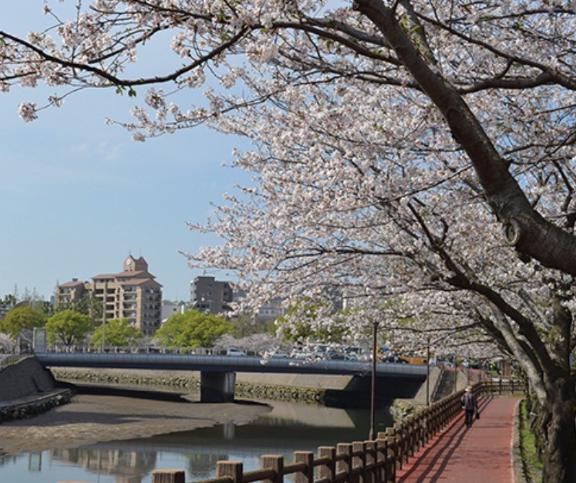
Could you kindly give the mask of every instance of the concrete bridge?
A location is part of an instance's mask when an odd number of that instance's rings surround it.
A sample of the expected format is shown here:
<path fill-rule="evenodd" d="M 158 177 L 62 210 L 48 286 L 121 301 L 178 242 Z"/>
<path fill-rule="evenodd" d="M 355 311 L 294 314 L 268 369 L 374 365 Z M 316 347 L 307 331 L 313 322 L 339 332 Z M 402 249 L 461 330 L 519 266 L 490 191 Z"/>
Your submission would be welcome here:
<path fill-rule="evenodd" d="M 371 372 L 371 362 L 341 361 L 310 361 L 288 358 L 271 358 L 201 355 L 145 354 L 74 353 L 37 353 L 36 358 L 45 367 L 70 367 L 167 370 L 200 371 L 201 377 L 201 402 L 225 402 L 234 400 L 234 387 L 237 372 L 296 374 L 340 375 L 353 375 L 365 379 Z M 395 383 L 406 382 L 419 386 L 426 378 L 427 369 L 425 365 L 421 366 L 389 363 L 379 363 L 377 367 L 377 376 L 381 381 Z"/>

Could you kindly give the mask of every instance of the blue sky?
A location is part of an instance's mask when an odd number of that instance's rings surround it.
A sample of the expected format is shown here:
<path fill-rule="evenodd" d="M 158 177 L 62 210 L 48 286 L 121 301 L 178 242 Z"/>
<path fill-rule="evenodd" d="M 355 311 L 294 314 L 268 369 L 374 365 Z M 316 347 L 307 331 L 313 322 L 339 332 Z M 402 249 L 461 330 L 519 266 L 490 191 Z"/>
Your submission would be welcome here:
<path fill-rule="evenodd" d="M 46 88 L 16 89 L 0 96 L 0 296 L 13 292 L 16 285 L 21 295 L 26 287 L 48 298 L 53 292 L 55 284 L 76 277 L 85 280 L 98 273 L 120 271 L 122 262 L 129 253 L 145 256 L 152 272 L 164 287 L 164 298 L 188 299 L 188 283 L 197 273 L 187 267 L 185 258 L 177 251 L 192 251 L 218 240 L 188 231 L 186 221 L 203 221 L 212 211 L 211 204 L 220 202 L 223 193 L 232 191 L 237 182 L 245 183 L 249 177 L 244 173 L 221 165 L 230 160 L 233 147 L 245 148 L 247 142 L 203 128 L 185 131 L 140 143 L 132 141 L 130 134 L 119 127 L 106 125 L 106 117 L 122 120 L 129 120 L 129 108 L 143 98 L 143 89 L 136 100 L 107 91 L 87 91 L 68 98 L 62 108 L 43 111 L 35 122 L 26 124 L 18 116 L 18 104 L 23 101 L 37 101 L 40 106 L 52 91 Z M 45 21 L 41 13 L 42 0 L 26 0 L 3 7 L 0 29 L 20 33 L 29 29 L 27 22 Z M 192 104 L 200 99 L 201 92 L 188 91 L 186 101 Z"/>

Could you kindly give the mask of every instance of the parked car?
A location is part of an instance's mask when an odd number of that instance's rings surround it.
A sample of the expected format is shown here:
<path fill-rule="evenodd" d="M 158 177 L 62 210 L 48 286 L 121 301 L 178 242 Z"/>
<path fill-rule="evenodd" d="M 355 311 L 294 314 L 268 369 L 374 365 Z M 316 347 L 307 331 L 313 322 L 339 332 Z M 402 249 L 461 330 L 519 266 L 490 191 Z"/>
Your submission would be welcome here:
<path fill-rule="evenodd" d="M 349 346 L 344 348 L 344 353 L 346 357 L 346 360 L 353 361 L 357 361 L 362 360 L 363 352 L 361 347 L 353 346 Z"/>
<path fill-rule="evenodd" d="M 284 352 L 276 351 L 271 354 L 270 353 L 270 358 L 275 359 L 279 359 L 290 358 L 290 355 Z"/>
<path fill-rule="evenodd" d="M 347 360 L 347 356 L 342 352 L 333 350 L 326 352 L 326 359 L 331 360 Z"/>
<path fill-rule="evenodd" d="M 291 358 L 302 359 L 309 357 L 309 353 L 301 349 L 294 349 L 290 354 L 290 356 Z"/>
<path fill-rule="evenodd" d="M 238 348 L 231 347 L 227 349 L 226 354 L 228 356 L 244 356 L 248 355 L 242 350 Z"/>
<path fill-rule="evenodd" d="M 294 355 L 293 354 L 289 354 L 283 351 L 278 348 L 273 348 L 275 349 L 268 350 L 261 353 L 260 356 L 267 359 L 281 359 L 294 357 Z"/>

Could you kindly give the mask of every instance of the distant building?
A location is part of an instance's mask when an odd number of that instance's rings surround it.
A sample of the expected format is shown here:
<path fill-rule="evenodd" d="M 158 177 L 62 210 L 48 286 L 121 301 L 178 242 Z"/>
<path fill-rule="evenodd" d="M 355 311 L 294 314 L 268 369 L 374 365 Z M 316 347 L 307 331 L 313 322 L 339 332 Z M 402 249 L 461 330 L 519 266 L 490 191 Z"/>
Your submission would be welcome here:
<path fill-rule="evenodd" d="M 73 278 L 72 280 L 57 286 L 55 297 L 55 305 L 72 304 L 80 301 L 84 296 L 88 294 L 89 288 L 89 284 L 78 280 L 77 278 Z"/>
<path fill-rule="evenodd" d="M 283 306 L 284 299 L 280 297 L 275 297 L 257 308 L 251 315 L 254 322 L 264 326 L 285 314 L 285 309 Z M 243 299 L 247 296 L 247 291 L 240 289 L 236 289 L 234 292 L 234 303 L 241 303 Z"/>
<path fill-rule="evenodd" d="M 181 314 L 185 312 L 188 306 L 185 302 L 180 301 L 176 302 L 173 301 L 163 300 L 161 310 L 161 323 L 163 324 L 169 318 L 173 315 L 177 314 Z"/>
<path fill-rule="evenodd" d="M 198 310 L 211 313 L 223 313 L 231 310 L 230 304 L 233 299 L 233 292 L 231 284 L 226 281 L 217 281 L 213 276 L 198 276 L 191 282 L 190 293 L 191 306 Z"/>
<path fill-rule="evenodd" d="M 259 307 L 254 317 L 256 322 L 262 324 L 266 324 L 275 320 L 280 316 L 284 315 L 285 311 L 283 304 L 283 299 L 277 297 L 270 300 L 264 304 Z"/>
<path fill-rule="evenodd" d="M 55 299 L 57 304 L 77 302 L 85 295 L 89 295 L 101 303 L 104 320 L 124 318 L 146 335 L 152 335 L 160 325 L 161 320 L 162 286 L 154 280 L 155 276 L 148 272 L 148 264 L 142 256 L 136 259 L 130 255 L 124 262 L 122 272 L 109 274 L 102 274 L 92 277 L 92 282 L 81 282 L 76 279 L 57 286 Z"/>

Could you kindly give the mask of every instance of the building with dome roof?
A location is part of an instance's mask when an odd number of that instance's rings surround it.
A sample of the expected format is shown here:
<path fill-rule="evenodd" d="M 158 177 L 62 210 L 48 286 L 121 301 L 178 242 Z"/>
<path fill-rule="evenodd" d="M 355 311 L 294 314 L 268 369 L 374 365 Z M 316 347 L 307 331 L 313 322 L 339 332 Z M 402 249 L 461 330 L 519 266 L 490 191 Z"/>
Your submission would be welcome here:
<path fill-rule="evenodd" d="M 124 318 L 146 335 L 152 335 L 161 324 L 162 286 L 148 270 L 148 264 L 143 257 L 135 258 L 130 254 L 125 260 L 121 272 L 100 274 L 93 277 L 90 282 L 82 282 L 76 279 L 57 286 L 56 295 L 56 305 L 67 304 L 72 304 L 79 301 L 82 297 L 87 295 L 96 300 L 102 306 L 102 321 Z"/>

